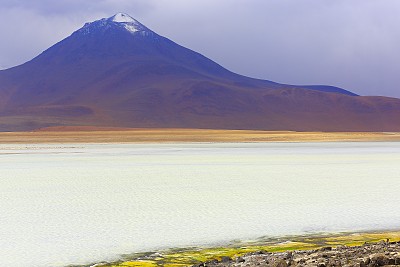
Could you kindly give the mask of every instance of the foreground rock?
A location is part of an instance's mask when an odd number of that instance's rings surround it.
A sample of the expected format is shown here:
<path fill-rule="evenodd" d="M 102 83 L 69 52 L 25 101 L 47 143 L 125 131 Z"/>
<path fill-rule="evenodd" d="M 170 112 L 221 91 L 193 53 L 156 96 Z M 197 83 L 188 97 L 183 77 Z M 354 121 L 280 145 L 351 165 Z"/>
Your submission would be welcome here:
<path fill-rule="evenodd" d="M 263 251 L 254 253 L 250 253 L 238 258 L 232 259 L 225 257 L 219 261 L 215 260 L 197 264 L 192 267 L 222 266 L 237 267 L 268 266 L 275 267 L 302 266 L 328 267 L 332 266 L 365 267 L 388 266 L 400 265 L 400 242 L 381 242 L 374 244 L 365 244 L 361 246 L 354 247 L 340 246 L 335 248 L 329 247 L 325 247 L 316 250 L 300 251 L 294 251 L 275 253 L 271 253 Z"/>

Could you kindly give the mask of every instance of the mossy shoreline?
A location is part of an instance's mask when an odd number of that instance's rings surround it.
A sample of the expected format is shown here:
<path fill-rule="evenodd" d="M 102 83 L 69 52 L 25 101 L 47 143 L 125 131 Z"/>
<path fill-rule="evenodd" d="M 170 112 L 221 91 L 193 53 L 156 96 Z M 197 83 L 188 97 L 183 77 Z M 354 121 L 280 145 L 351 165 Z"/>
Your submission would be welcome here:
<path fill-rule="evenodd" d="M 351 232 L 329 233 L 322 233 L 276 237 L 266 237 L 251 241 L 247 241 L 233 242 L 224 246 L 205 247 L 176 248 L 157 251 L 121 255 L 121 260 L 113 262 L 107 262 L 95 263 L 84 265 L 70 265 L 67 267 L 155 267 L 160 266 L 173 267 L 190 266 L 198 263 L 216 259 L 219 260 L 224 257 L 235 258 L 250 253 L 259 251 L 278 252 L 298 250 L 308 250 L 321 248 L 327 246 L 335 247 L 343 245 L 348 246 L 358 246 L 367 243 L 375 243 L 388 240 L 396 242 L 400 242 L 400 230 L 391 230 L 389 231 Z"/>

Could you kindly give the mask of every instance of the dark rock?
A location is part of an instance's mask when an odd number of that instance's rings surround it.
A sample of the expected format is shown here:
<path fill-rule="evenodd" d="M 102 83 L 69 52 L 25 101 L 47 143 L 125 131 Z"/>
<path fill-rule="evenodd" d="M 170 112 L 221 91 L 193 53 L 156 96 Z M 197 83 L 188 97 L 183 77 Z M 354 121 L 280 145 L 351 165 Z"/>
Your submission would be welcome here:
<path fill-rule="evenodd" d="M 299 263 L 305 263 L 307 261 L 303 258 L 299 260 Z"/>
<path fill-rule="evenodd" d="M 214 266 L 218 264 L 218 260 L 208 260 L 210 261 L 206 261 L 204 264 L 205 267 L 210 266 Z"/>
<path fill-rule="evenodd" d="M 286 252 L 284 256 L 284 259 L 288 260 L 293 258 L 293 254 L 290 250 L 289 252 Z"/>
<path fill-rule="evenodd" d="M 395 258 L 395 265 L 400 265 L 400 256 L 399 256 Z"/>
<path fill-rule="evenodd" d="M 328 246 L 327 247 L 323 247 L 318 251 L 331 251 L 332 249 L 332 247 Z"/>
<path fill-rule="evenodd" d="M 372 262 L 373 266 L 381 266 L 388 265 L 389 261 L 389 259 L 386 255 L 382 254 L 375 254 L 371 259 L 371 264 Z"/>
<path fill-rule="evenodd" d="M 238 257 L 236 260 L 237 263 L 241 263 L 245 262 L 245 259 L 242 257 Z"/>
<path fill-rule="evenodd" d="M 280 260 L 276 261 L 273 265 L 273 267 L 286 267 L 288 266 L 286 261 L 284 260 Z"/>
<path fill-rule="evenodd" d="M 222 257 L 221 258 L 221 262 L 224 263 L 231 262 L 232 260 L 230 257 L 224 256 Z"/>

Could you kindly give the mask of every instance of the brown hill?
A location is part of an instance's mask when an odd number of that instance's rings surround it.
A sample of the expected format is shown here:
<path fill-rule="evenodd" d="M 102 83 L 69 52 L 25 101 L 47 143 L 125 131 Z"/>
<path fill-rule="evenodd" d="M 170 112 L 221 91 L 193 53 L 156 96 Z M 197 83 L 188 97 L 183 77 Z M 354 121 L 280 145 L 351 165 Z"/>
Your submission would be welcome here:
<path fill-rule="evenodd" d="M 180 128 L 256 129 L 271 130 L 325 131 L 400 131 L 400 100 L 395 98 L 358 96 L 340 88 L 325 86 L 293 86 L 249 78 L 230 72 L 214 62 L 155 33 L 125 14 L 118 14 L 110 18 L 89 23 L 68 37 L 25 64 L 0 72 L 0 131 L 28 130 L 51 126 L 78 126 Z"/>

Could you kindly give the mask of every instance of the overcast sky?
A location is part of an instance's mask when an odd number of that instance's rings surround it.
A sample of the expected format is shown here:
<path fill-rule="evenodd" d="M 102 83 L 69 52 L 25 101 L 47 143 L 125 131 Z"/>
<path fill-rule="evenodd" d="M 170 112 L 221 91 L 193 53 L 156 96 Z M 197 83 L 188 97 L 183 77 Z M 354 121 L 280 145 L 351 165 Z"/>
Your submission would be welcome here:
<path fill-rule="evenodd" d="M 87 22 L 110 16 L 121 11 L 129 14 L 154 31 L 180 44 L 203 54 L 232 71 L 248 76 L 292 84 L 326 84 L 338 86 L 363 95 L 382 95 L 400 97 L 400 0 L 55 0 L 0 0 L 0 70 L 21 64 L 31 59 L 50 46 L 66 37 Z"/>

